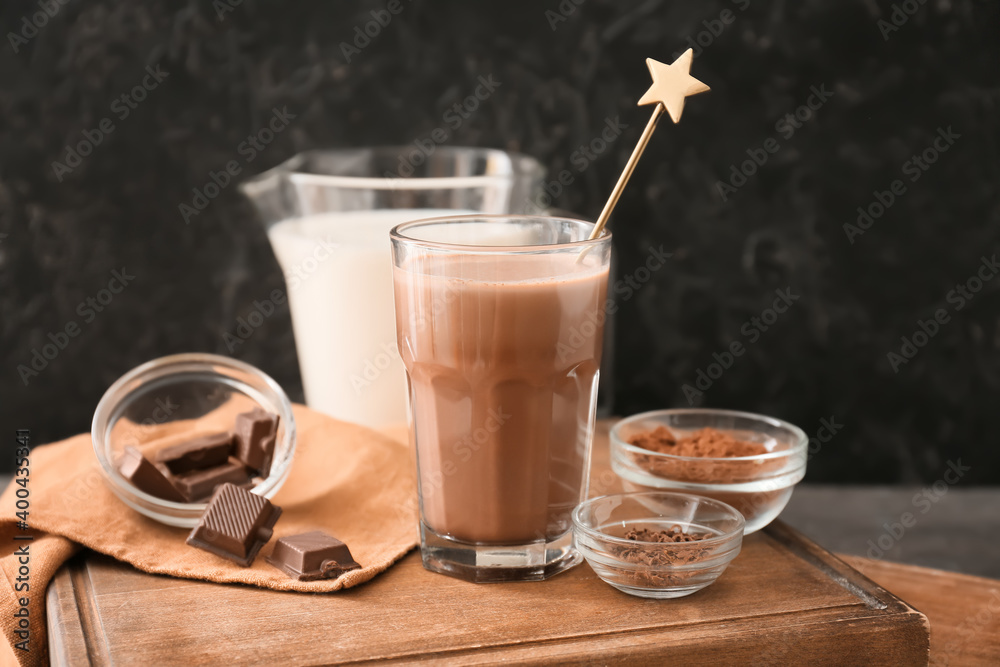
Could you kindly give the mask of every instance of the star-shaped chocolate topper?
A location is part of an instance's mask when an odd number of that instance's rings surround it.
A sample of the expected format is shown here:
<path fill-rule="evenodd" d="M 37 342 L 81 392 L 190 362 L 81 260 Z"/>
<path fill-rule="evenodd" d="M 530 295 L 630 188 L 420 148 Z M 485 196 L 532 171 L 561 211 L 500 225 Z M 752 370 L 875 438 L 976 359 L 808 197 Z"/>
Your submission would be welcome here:
<path fill-rule="evenodd" d="M 662 103 L 675 124 L 679 122 L 682 114 L 686 97 L 711 90 L 708 86 L 689 74 L 694 52 L 689 48 L 671 64 L 666 64 L 648 57 L 646 62 L 654 83 L 639 100 L 638 106 L 656 103 Z"/>
<path fill-rule="evenodd" d="M 637 105 L 656 104 L 653 112 L 598 219 L 589 238 L 596 239 L 601 235 L 611 213 L 650 139 L 665 109 L 676 124 L 680 121 L 686 97 L 708 91 L 710 87 L 691 76 L 690 72 L 693 56 L 693 50 L 689 48 L 673 63 L 668 65 L 649 58 L 646 62 L 653 79 L 653 84 L 639 100 Z M 587 249 L 580 256 L 580 262 L 587 255 Z"/>

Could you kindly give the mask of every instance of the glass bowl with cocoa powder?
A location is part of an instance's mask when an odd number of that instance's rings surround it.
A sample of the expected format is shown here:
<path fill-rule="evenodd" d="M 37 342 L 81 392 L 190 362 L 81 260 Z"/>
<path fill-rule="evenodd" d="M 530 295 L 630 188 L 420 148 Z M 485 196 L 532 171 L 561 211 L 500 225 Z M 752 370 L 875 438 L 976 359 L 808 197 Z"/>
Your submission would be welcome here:
<path fill-rule="evenodd" d="M 625 593 L 646 598 L 666 599 L 689 595 L 715 582 L 740 551 L 745 524 L 743 516 L 731 506 L 708 498 L 673 492 L 646 492 L 601 496 L 581 503 L 573 512 L 574 544 L 602 580 Z"/>
<path fill-rule="evenodd" d="M 746 535 L 760 530 L 776 518 L 790 499 L 794 487 L 805 475 L 808 439 L 801 429 L 783 420 L 751 413 L 710 409 L 673 409 L 641 413 L 618 422 L 610 432 L 612 469 L 623 479 L 626 491 L 673 490 L 713 498 L 736 508 L 746 519 Z"/>

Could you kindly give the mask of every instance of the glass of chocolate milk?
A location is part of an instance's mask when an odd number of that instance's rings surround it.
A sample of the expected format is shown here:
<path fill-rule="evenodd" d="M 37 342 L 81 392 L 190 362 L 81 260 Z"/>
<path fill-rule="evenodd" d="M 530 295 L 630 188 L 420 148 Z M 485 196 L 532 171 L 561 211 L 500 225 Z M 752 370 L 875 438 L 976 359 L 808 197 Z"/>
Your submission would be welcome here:
<path fill-rule="evenodd" d="M 477 582 L 541 580 L 577 564 L 581 559 L 571 545 L 571 510 L 585 497 L 594 424 L 611 251 L 611 234 L 587 241 L 594 224 L 566 218 L 506 215 L 464 215 L 412 221 L 392 229 L 397 341 L 408 379 L 410 432 L 416 443 L 419 485 L 422 557 L 426 569 Z"/>

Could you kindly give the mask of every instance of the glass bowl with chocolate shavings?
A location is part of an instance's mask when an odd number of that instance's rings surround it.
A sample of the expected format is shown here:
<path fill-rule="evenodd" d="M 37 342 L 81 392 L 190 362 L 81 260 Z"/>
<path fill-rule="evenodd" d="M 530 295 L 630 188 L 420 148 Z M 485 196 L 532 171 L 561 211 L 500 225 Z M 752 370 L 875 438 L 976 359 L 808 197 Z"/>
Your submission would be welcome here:
<path fill-rule="evenodd" d="M 730 505 L 707 498 L 683 493 L 653 491 L 602 496 L 581 503 L 573 512 L 574 544 L 600 578 L 620 591 L 640 597 L 659 599 L 677 598 L 692 594 L 714 583 L 740 551 L 745 525 L 744 517 Z"/>
<path fill-rule="evenodd" d="M 735 507 L 747 519 L 746 534 L 750 534 L 764 527 L 777 517 L 790 499 L 794 486 L 804 477 L 808 452 L 809 439 L 801 429 L 783 420 L 751 413 L 710 409 L 671 409 L 638 414 L 618 422 L 610 432 L 612 469 L 622 478 L 626 491 L 670 490 L 709 497 Z"/>

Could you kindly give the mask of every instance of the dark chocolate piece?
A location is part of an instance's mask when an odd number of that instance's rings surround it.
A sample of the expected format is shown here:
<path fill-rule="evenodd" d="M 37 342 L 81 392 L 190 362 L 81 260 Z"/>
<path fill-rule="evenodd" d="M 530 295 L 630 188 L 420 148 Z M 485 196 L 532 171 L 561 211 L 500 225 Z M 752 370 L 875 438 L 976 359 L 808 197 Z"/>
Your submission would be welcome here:
<path fill-rule="evenodd" d="M 223 483 L 232 483 L 241 486 L 250 482 L 251 472 L 241 461 L 231 458 L 224 464 L 202 470 L 196 470 L 183 475 L 174 477 L 173 481 L 174 485 L 185 497 L 190 502 L 200 501 L 209 497 L 217 486 Z"/>
<path fill-rule="evenodd" d="M 235 456 L 246 465 L 266 477 L 269 470 L 274 449 L 275 439 L 279 417 L 258 407 L 251 411 L 237 415 L 235 422 Z"/>
<path fill-rule="evenodd" d="M 185 499 L 179 490 L 175 488 L 166 474 L 152 463 L 138 450 L 130 446 L 126 446 L 118 462 L 119 472 L 135 487 L 151 495 L 167 500 L 184 503 Z"/>
<path fill-rule="evenodd" d="M 199 522 L 187 538 L 187 543 L 233 561 L 245 567 L 250 565 L 262 547 L 273 535 L 273 527 L 281 513 L 281 508 L 272 505 L 268 499 L 229 483 L 218 486 Z"/>
<path fill-rule="evenodd" d="M 322 531 L 314 531 L 281 538 L 270 555 L 265 558 L 269 563 L 285 572 L 289 577 L 302 581 L 337 578 L 342 573 L 363 567 L 353 560 L 348 545 Z"/>
<path fill-rule="evenodd" d="M 225 463 L 233 449 L 233 432 L 223 432 L 202 437 L 160 450 L 156 455 L 156 461 L 166 466 L 172 474 L 177 475 L 195 470 L 213 467 Z"/>

